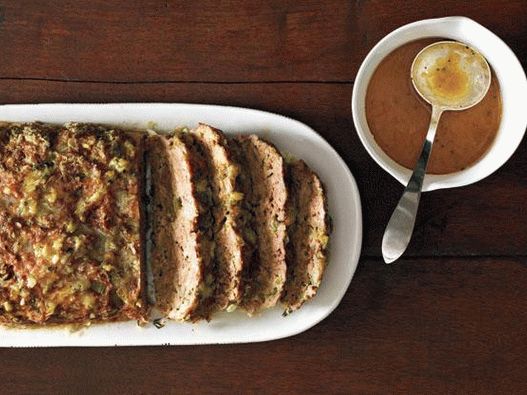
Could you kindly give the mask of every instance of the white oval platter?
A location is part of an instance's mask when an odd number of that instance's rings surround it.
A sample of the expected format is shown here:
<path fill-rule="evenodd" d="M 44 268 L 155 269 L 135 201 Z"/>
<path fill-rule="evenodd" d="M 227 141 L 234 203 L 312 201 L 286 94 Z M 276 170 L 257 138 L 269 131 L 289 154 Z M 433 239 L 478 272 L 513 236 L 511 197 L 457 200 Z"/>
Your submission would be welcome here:
<path fill-rule="evenodd" d="M 332 147 L 316 132 L 304 124 L 283 116 L 251 109 L 211 105 L 166 103 L 124 103 L 120 104 L 56 104 L 10 105 L 0 106 L 0 121 L 39 121 L 53 123 L 64 123 L 70 121 L 97 123 L 126 127 L 149 128 L 161 132 L 167 132 L 179 126 L 193 127 L 199 122 L 204 122 L 223 130 L 229 135 L 255 133 L 274 143 L 279 149 L 302 159 L 318 173 L 327 188 L 329 208 L 334 228 L 330 244 L 329 265 L 318 295 L 298 311 L 286 317 L 282 317 L 282 309 L 278 307 L 251 318 L 240 312 L 222 313 L 214 316 L 212 321 L 195 324 L 168 322 L 165 327 L 158 329 L 151 324 L 141 328 L 134 322 L 98 324 L 75 331 L 64 328 L 18 329 L 0 328 L 0 347 L 102 346 L 167 345 L 185 345 L 239 343 L 267 341 L 291 336 L 307 330 L 328 316 L 337 306 L 346 292 L 357 266 L 360 254 L 362 238 L 362 218 L 359 192 L 354 179 L 345 163 Z"/>

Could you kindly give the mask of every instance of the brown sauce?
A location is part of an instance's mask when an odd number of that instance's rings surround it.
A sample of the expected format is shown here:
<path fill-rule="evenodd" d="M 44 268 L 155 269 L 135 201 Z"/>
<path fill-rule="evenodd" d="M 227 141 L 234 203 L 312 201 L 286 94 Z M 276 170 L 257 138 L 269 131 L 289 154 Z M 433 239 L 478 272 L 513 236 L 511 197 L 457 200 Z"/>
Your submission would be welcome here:
<path fill-rule="evenodd" d="M 420 50 L 441 39 L 423 39 L 406 44 L 396 49 L 382 60 L 373 75 L 369 83 L 366 96 L 366 115 L 369 127 L 376 141 L 386 154 L 403 166 L 412 169 L 415 165 L 423 144 L 430 120 L 431 106 L 419 97 L 412 85 L 410 77 L 410 70 L 413 60 Z M 463 111 L 447 111 L 441 116 L 427 172 L 434 174 L 445 174 L 462 170 L 474 163 L 486 152 L 494 140 L 500 124 L 502 110 L 499 83 L 493 73 L 490 89 L 484 99 L 474 107 Z M 459 81 L 439 81 L 438 83 L 458 84 Z"/>

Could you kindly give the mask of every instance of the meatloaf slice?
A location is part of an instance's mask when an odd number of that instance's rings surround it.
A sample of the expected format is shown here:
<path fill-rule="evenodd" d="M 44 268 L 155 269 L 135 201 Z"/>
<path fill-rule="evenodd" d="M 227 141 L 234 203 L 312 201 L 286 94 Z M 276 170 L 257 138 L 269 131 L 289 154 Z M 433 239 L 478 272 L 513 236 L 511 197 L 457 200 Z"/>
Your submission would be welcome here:
<path fill-rule="evenodd" d="M 239 221 L 239 213 L 243 194 L 236 189 L 236 180 L 239 173 L 239 168 L 229 148 L 227 139 L 221 131 L 204 124 L 200 124 L 197 128 L 191 131 L 195 141 L 201 145 L 202 151 L 209 166 L 211 187 L 214 205 L 212 211 L 214 219 L 214 225 L 213 229 L 215 241 L 215 248 L 213 274 L 215 280 L 214 305 L 209 305 L 210 309 L 223 310 L 238 305 L 242 295 L 242 271 L 245 265 L 244 242 Z"/>
<path fill-rule="evenodd" d="M 315 296 L 321 282 L 327 261 L 326 249 L 329 238 L 329 225 L 326 198 L 322 184 L 317 175 L 301 160 L 296 160 L 287 165 L 288 175 L 288 182 L 292 223 L 288 228 L 289 243 L 287 247 L 287 277 L 282 298 L 285 308 L 285 315 L 300 308 L 304 302 Z"/>
<path fill-rule="evenodd" d="M 151 263 L 155 287 L 156 307 L 170 319 L 182 321 L 190 320 L 200 301 L 200 287 L 203 281 L 203 262 L 198 252 L 199 216 L 199 203 L 196 197 L 195 186 L 198 176 L 194 162 L 186 145 L 177 136 L 169 137 L 154 135 L 148 138 L 148 160 L 150 161 L 152 178 L 152 236 L 153 246 L 151 256 Z"/>
<path fill-rule="evenodd" d="M 257 248 L 250 263 L 245 271 L 244 276 L 246 285 L 242 305 L 250 315 L 276 304 L 281 295 L 286 276 L 285 244 L 286 238 L 286 230 L 285 221 L 287 197 L 287 191 L 284 178 L 285 170 L 283 158 L 275 147 L 254 135 L 239 137 L 232 143 L 237 146 L 246 180 L 245 185 L 246 202 L 249 210 L 252 214 L 252 219 L 247 225 L 247 234 L 256 238 Z"/>
<path fill-rule="evenodd" d="M 189 321 L 197 321 L 203 319 L 210 319 L 210 315 L 213 311 L 216 282 L 215 276 L 216 272 L 214 255 L 215 251 L 214 231 L 215 221 L 212 209 L 213 203 L 213 197 L 211 175 L 212 171 L 207 160 L 206 154 L 196 135 L 185 130 L 177 134 L 184 144 L 189 154 L 189 160 L 192 171 L 192 192 L 197 204 L 198 213 L 196 235 L 196 253 L 202 268 L 202 280 L 199 286 L 199 301 L 196 309 L 190 312 L 189 317 Z"/>

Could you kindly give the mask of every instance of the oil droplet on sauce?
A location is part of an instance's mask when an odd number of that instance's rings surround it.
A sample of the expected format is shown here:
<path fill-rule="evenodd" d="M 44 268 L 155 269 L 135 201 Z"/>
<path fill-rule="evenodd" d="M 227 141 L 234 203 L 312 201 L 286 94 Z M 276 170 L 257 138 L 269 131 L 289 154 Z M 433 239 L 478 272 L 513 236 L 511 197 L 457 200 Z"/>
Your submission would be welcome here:
<path fill-rule="evenodd" d="M 461 64 L 461 56 L 457 53 L 450 50 L 447 56 L 437 59 L 436 62 L 423 73 L 429 87 L 436 95 L 446 98 L 455 99 L 463 97 L 468 94 L 470 85 L 469 75 L 463 68 Z"/>

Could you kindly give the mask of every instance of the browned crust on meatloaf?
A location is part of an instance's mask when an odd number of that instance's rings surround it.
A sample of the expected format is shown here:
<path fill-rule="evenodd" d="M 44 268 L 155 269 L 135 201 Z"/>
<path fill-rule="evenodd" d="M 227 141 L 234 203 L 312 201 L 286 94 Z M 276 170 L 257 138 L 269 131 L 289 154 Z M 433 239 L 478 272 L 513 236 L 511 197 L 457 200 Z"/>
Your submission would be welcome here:
<path fill-rule="evenodd" d="M 285 183 L 285 170 L 283 158 L 275 147 L 254 135 L 237 138 L 235 142 L 239 147 L 239 151 L 243 159 L 242 171 L 246 172 L 246 178 L 250 180 L 250 188 L 244 191 L 247 195 L 247 202 L 253 215 L 252 230 L 256 233 L 258 250 L 253 254 L 253 259 L 244 274 L 246 285 L 242 305 L 245 310 L 250 314 L 256 313 L 263 309 L 274 306 L 280 298 L 286 276 L 285 244 L 286 240 L 286 215 L 287 191 Z"/>
<path fill-rule="evenodd" d="M 147 312 L 145 300 L 141 201 L 143 140 L 137 135 L 101 126 L 72 123 L 63 127 L 39 124 L 3 124 L 0 134 L 0 183 L 2 187 L 0 199 L 0 322 L 11 324 L 44 324 L 133 319 L 145 321 Z"/>
<path fill-rule="evenodd" d="M 236 189 L 236 180 L 239 173 L 239 167 L 233 157 L 226 138 L 222 132 L 205 124 L 201 124 L 190 132 L 200 145 L 208 163 L 211 187 L 212 187 L 214 225 L 213 229 L 215 242 L 214 269 L 213 275 L 215 280 L 214 304 L 209 305 L 209 309 L 222 310 L 230 306 L 235 306 L 240 302 L 242 295 L 242 271 L 245 264 L 243 249 L 244 241 L 238 221 L 241 202 L 243 194 Z"/>
<path fill-rule="evenodd" d="M 200 285 L 203 279 L 203 267 L 201 258 L 198 254 L 198 204 L 194 191 L 196 172 L 186 145 L 179 138 L 154 135 L 148 138 L 148 157 L 151 163 L 152 179 L 152 205 L 153 209 L 152 232 L 153 246 L 151 256 L 152 269 L 155 287 L 156 303 L 157 308 L 170 319 L 182 321 L 190 320 L 200 301 Z"/>
<path fill-rule="evenodd" d="M 139 323 L 143 324 L 147 323 L 149 313 L 151 307 L 148 302 L 147 275 L 146 234 L 147 224 L 146 201 L 145 187 L 146 185 L 146 134 L 138 132 L 126 132 L 127 136 L 135 141 L 137 149 L 137 161 L 138 181 L 137 192 L 139 200 L 139 228 L 140 248 L 139 252 L 140 266 L 140 280 L 141 304 L 137 306 L 139 311 L 137 319 Z"/>
<path fill-rule="evenodd" d="M 287 280 L 285 284 L 282 300 L 285 306 L 285 315 L 299 309 L 308 300 L 315 296 L 322 280 L 327 261 L 326 250 L 329 238 L 329 225 L 326 198 L 322 184 L 317 175 L 300 159 L 288 164 L 288 182 L 292 223 L 288 228 L 289 243 L 287 247 Z"/>

